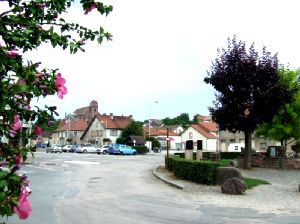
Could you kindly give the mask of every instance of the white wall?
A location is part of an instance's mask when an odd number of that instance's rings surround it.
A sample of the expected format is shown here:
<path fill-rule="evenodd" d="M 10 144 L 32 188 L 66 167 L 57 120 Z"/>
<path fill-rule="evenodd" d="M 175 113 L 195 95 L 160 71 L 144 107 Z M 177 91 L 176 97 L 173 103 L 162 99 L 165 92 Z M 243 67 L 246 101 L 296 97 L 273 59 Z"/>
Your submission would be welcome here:
<path fill-rule="evenodd" d="M 189 127 L 181 136 L 181 140 L 183 144 L 188 140 L 193 140 L 194 142 L 194 149 L 198 148 L 195 146 L 197 141 L 198 140 L 202 140 L 203 146 L 203 150 L 206 151 L 216 151 L 216 139 L 208 139 L 200 133 L 193 128 L 191 127 Z M 192 136 L 190 136 L 190 133 L 192 133 Z"/>

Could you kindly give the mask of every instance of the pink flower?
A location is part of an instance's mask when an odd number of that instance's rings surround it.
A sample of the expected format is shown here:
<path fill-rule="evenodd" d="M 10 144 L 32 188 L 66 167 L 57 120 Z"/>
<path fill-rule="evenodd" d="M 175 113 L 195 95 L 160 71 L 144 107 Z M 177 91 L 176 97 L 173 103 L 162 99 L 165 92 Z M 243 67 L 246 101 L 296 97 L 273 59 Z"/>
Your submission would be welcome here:
<path fill-rule="evenodd" d="M 13 208 L 15 214 L 21 219 L 27 219 L 30 214 L 31 214 L 32 210 L 32 209 L 28 200 L 27 199 L 28 194 L 29 196 L 30 191 L 23 187 L 21 190 L 21 192 L 18 199 L 17 206 Z"/>
<path fill-rule="evenodd" d="M 86 15 L 94 9 L 97 8 L 97 4 L 95 2 L 93 3 L 87 8 L 86 9 L 84 14 Z"/>
<path fill-rule="evenodd" d="M 67 94 L 67 89 L 64 85 L 66 81 L 65 80 L 65 79 L 61 77 L 61 73 L 57 73 L 56 76 L 55 80 L 55 84 L 57 92 L 58 97 L 61 99 L 63 98 L 63 95 Z"/>
<path fill-rule="evenodd" d="M 17 133 L 16 131 L 12 130 L 11 131 L 10 129 L 9 134 L 11 137 L 15 137 Z"/>
<path fill-rule="evenodd" d="M 20 117 L 19 115 L 15 115 L 14 118 L 13 124 L 10 125 L 10 136 L 13 137 L 16 135 L 17 131 L 21 128 L 21 124 Z"/>
<path fill-rule="evenodd" d="M 14 158 L 16 165 L 21 165 L 22 161 L 22 156 L 20 155 L 15 155 Z"/>
<path fill-rule="evenodd" d="M 45 77 L 45 74 L 40 72 L 37 73 L 37 78 L 39 78 L 40 79 Z"/>
<path fill-rule="evenodd" d="M 37 135 L 41 135 L 42 134 L 42 130 L 39 126 L 35 125 L 34 126 L 34 134 Z"/>
<path fill-rule="evenodd" d="M 8 57 L 13 58 L 17 57 L 19 55 L 18 52 L 14 51 L 7 51 L 6 54 Z"/>

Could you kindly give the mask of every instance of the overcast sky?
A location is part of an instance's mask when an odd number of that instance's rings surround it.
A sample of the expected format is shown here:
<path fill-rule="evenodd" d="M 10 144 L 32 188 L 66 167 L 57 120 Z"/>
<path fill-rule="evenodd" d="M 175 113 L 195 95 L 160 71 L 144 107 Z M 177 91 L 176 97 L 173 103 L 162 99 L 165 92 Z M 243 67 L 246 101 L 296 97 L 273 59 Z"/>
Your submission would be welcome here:
<path fill-rule="evenodd" d="M 57 96 L 47 97 L 45 101 L 40 99 L 39 104 L 57 105 L 60 115 L 73 112 L 76 108 L 88 106 L 91 100 L 99 101 L 99 113 L 113 113 L 117 115 L 132 115 L 135 120 L 142 121 L 150 117 L 161 119 L 167 117 L 173 118 L 183 113 L 189 113 L 191 119 L 196 114 L 208 115 L 208 108 L 214 99 L 214 89 L 209 85 L 205 84 L 203 80 L 210 68 L 212 61 L 217 57 L 217 49 L 227 47 L 227 39 L 235 34 L 249 46 L 254 42 L 256 50 L 260 52 L 264 44 L 271 53 L 278 53 L 280 62 L 293 68 L 299 67 L 298 59 L 300 50 L 299 23 L 299 4 L 297 0 L 250 0 L 211 0 L 207 1 L 191 0 L 117 0 L 105 2 L 113 5 L 114 10 L 107 18 L 93 12 L 87 17 L 79 7 L 73 7 L 66 16 L 70 20 L 78 22 L 90 27 L 97 28 L 102 24 L 107 31 L 113 33 L 113 41 L 104 43 L 100 46 L 90 42 L 85 45 L 86 52 L 70 56 L 68 51 L 64 52 L 58 49 L 53 50 L 49 47 L 43 47 L 27 56 L 34 60 L 42 61 L 44 67 L 58 68 L 67 82 L 68 94 L 60 101 Z"/>

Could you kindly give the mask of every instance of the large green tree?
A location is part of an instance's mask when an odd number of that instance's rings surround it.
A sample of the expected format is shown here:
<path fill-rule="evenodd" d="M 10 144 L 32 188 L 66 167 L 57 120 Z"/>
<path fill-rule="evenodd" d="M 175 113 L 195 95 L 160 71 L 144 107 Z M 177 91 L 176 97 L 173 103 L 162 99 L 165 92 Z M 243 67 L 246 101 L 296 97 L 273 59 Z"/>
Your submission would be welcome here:
<path fill-rule="evenodd" d="M 256 136 L 264 136 L 276 140 L 280 141 L 286 151 L 287 144 L 291 143 L 296 140 L 300 140 L 300 93 L 299 88 L 300 84 L 299 76 L 300 74 L 300 70 L 291 70 L 280 67 L 279 70 L 279 74 L 281 78 L 284 83 L 289 83 L 289 88 L 292 90 L 298 89 L 295 93 L 292 102 L 288 103 L 284 105 L 279 109 L 277 113 L 270 122 L 259 125 L 256 131 Z"/>
<path fill-rule="evenodd" d="M 144 131 L 142 126 L 140 122 L 132 121 L 131 121 L 127 127 L 123 129 L 121 136 L 121 138 L 125 139 L 129 137 L 130 135 L 139 136 L 144 136 Z"/>
<path fill-rule="evenodd" d="M 259 124 L 271 121 L 274 116 L 283 105 L 291 101 L 293 95 L 291 90 L 286 83 L 280 81 L 280 76 L 278 72 L 278 61 L 277 54 L 273 55 L 264 48 L 260 57 L 255 50 L 253 43 L 247 51 L 245 42 L 238 41 L 235 36 L 232 40 L 228 39 L 228 49 L 223 49 L 218 51 L 219 55 L 213 63 L 210 71 L 204 80 L 207 84 L 211 84 L 216 89 L 216 99 L 214 102 L 214 107 L 209 108 L 213 120 L 217 123 L 220 130 L 227 130 L 233 132 L 239 131 L 244 132 L 245 138 L 245 151 L 243 168 L 251 168 L 251 136 Z"/>
<path fill-rule="evenodd" d="M 185 127 L 190 124 L 192 123 L 189 118 L 189 114 L 187 113 L 181 113 L 180 115 L 174 118 L 171 118 L 167 117 L 162 120 L 164 125 L 181 125 Z"/>

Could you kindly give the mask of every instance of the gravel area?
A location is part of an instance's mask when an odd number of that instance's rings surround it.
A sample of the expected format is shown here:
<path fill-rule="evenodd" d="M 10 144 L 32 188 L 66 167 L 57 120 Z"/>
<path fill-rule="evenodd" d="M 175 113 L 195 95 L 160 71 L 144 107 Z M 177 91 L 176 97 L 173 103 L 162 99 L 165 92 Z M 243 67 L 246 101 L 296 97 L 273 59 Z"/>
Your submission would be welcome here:
<path fill-rule="evenodd" d="M 260 185 L 252 189 L 246 191 L 245 195 L 232 195 L 222 194 L 219 186 L 212 186 L 202 185 L 178 179 L 171 173 L 165 170 L 163 166 L 156 167 L 156 172 L 162 177 L 171 182 L 179 184 L 184 186 L 183 192 L 193 201 L 199 202 L 203 204 L 210 204 L 228 208 L 249 208 L 257 210 L 262 213 L 270 213 L 286 215 L 289 214 L 300 214 L 300 194 L 299 190 L 300 178 L 300 170 L 279 170 L 255 168 L 251 170 L 241 170 L 243 176 L 266 180 L 271 184 L 269 185 Z"/>

